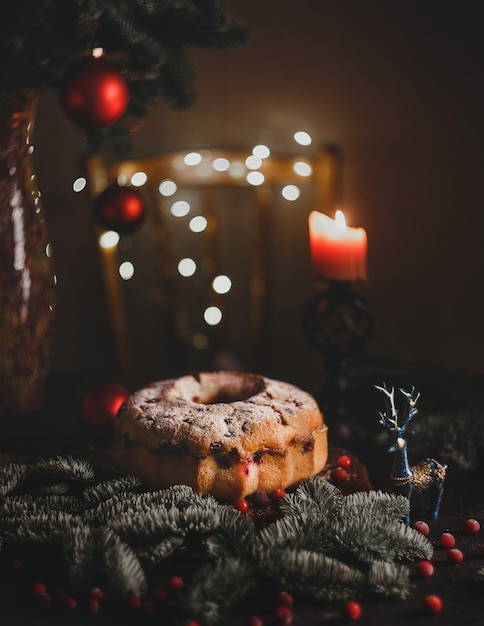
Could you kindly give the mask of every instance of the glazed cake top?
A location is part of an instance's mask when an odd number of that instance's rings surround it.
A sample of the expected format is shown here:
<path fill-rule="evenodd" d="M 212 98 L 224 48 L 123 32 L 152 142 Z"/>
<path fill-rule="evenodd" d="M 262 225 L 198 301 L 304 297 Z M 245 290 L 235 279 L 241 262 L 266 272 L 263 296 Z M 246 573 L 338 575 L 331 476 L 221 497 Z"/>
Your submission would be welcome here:
<path fill-rule="evenodd" d="M 178 379 L 155 382 L 131 395 L 122 406 L 118 414 L 116 429 L 117 435 L 128 436 L 133 440 L 142 442 L 154 451 L 165 445 L 183 444 L 193 455 L 203 455 L 236 449 L 242 455 L 265 449 L 283 452 L 292 440 L 310 439 L 312 432 L 324 427 L 323 417 L 315 400 L 310 394 L 291 384 L 266 378 L 258 375 L 234 372 L 199 373 L 198 379 L 189 375 Z"/>

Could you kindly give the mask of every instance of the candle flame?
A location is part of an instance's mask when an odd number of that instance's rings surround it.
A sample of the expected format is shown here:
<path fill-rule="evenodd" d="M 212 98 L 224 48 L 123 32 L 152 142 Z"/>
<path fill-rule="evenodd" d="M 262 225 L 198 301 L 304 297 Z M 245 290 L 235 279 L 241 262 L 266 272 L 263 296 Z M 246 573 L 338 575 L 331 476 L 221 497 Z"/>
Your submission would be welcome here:
<path fill-rule="evenodd" d="M 344 230 L 346 229 L 346 222 L 344 214 L 341 210 L 337 210 L 335 214 L 335 221 L 336 225 L 339 229 Z"/>

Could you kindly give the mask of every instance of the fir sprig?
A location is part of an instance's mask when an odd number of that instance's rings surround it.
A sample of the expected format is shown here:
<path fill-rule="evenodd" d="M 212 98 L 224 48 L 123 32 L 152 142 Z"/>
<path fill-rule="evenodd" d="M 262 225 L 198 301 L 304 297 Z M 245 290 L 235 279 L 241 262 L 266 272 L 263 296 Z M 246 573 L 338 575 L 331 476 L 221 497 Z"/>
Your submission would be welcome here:
<path fill-rule="evenodd" d="M 55 548 L 72 587 L 79 590 L 102 584 L 121 595 L 146 593 L 153 568 L 172 555 L 190 552 L 201 568 L 180 597 L 180 611 L 211 626 L 253 588 L 283 588 L 324 601 L 335 601 L 366 596 L 405 597 L 409 589 L 409 569 L 405 562 L 431 557 L 433 547 L 425 537 L 402 523 L 409 506 L 405 498 L 380 492 L 358 493 L 344 497 L 336 487 L 317 476 L 303 482 L 280 502 L 280 518 L 258 531 L 249 517 L 209 496 L 196 495 L 190 487 L 180 485 L 157 491 L 144 490 L 135 477 L 96 478 L 92 467 L 84 459 L 58 458 L 17 463 L 7 458 L 0 472 L 0 552 L 12 543 Z M 56 496 L 56 484 L 66 492 Z"/>

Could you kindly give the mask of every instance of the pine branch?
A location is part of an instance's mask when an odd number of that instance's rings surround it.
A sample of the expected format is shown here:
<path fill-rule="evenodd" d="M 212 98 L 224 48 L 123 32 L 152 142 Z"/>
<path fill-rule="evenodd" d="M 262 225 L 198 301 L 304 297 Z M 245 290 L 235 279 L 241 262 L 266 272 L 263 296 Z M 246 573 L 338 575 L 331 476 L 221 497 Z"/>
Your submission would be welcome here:
<path fill-rule="evenodd" d="M 208 626 L 215 625 L 236 603 L 244 598 L 256 580 L 256 572 L 252 566 L 246 562 L 237 558 L 230 557 L 220 559 L 201 568 L 196 580 L 183 595 L 181 599 L 182 610 L 188 619 L 195 619 Z"/>

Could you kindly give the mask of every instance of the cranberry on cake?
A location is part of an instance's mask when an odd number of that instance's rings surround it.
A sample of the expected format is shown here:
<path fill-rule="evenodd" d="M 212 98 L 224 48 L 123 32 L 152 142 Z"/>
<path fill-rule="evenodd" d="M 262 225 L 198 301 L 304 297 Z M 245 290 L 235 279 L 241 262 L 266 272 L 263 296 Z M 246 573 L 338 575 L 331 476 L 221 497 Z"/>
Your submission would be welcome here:
<path fill-rule="evenodd" d="M 310 394 L 291 384 L 248 373 L 222 371 L 200 373 L 197 378 L 190 376 L 155 382 L 129 396 L 117 414 L 114 438 L 108 449 L 109 459 L 118 471 L 137 475 L 150 488 L 164 488 L 176 484 L 186 484 L 198 492 L 224 499 L 233 499 L 246 496 L 258 490 L 269 492 L 290 486 L 321 471 L 328 460 L 327 429 L 317 403 Z"/>

